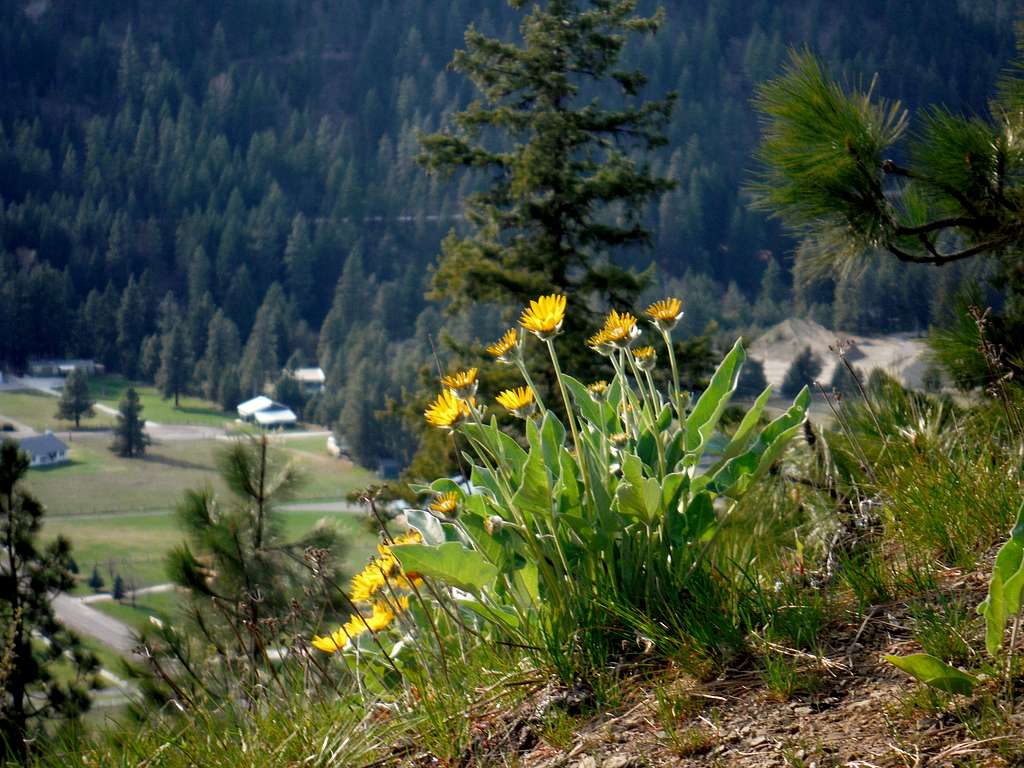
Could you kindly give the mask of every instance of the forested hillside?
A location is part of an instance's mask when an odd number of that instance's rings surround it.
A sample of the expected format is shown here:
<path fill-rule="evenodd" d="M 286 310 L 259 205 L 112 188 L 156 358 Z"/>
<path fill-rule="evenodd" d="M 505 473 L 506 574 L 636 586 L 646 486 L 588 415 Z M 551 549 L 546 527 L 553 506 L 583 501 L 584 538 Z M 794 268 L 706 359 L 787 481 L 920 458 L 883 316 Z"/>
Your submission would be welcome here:
<path fill-rule="evenodd" d="M 171 4 L 144 0 L 38 0 L 0 4 L 0 363 L 17 367 L 32 355 L 71 354 L 93 357 L 131 378 L 153 379 L 183 336 L 194 388 L 228 406 L 275 383 L 284 365 L 318 361 L 328 373 L 328 396 L 306 406 L 309 418 L 337 421 L 361 461 L 388 454 L 408 458 L 408 444 L 396 422 L 385 427 L 377 411 L 415 381 L 444 319 L 423 297 L 442 236 L 459 222 L 459 200 L 475 180 L 436 181 L 415 165 L 419 132 L 437 131 L 474 96 L 467 82 L 445 69 L 470 22 L 486 33 L 514 38 L 520 14 L 501 0 L 300 2 L 296 0 L 185 0 Z M 640 267 L 655 261 L 660 280 L 678 279 L 684 300 L 694 302 L 687 330 L 700 333 L 707 319 L 733 329 L 774 322 L 790 307 L 855 331 L 926 327 L 958 280 L 956 270 L 922 270 L 915 276 L 893 265 L 844 280 L 789 289 L 794 242 L 748 205 L 744 192 L 758 129 L 749 101 L 756 84 L 777 73 L 790 44 L 807 42 L 834 70 L 856 80 L 879 74 L 878 91 L 917 104 L 944 102 L 955 110 L 984 111 L 993 81 L 1012 53 L 1013 3 L 996 0 L 874 0 L 842 5 L 811 0 L 781 4 L 767 0 L 669 0 L 663 30 L 628 55 L 649 77 L 648 96 L 678 91 L 679 101 L 655 169 L 679 184 L 646 214 L 656 239 L 652 250 L 618 254 L 623 263 Z"/>

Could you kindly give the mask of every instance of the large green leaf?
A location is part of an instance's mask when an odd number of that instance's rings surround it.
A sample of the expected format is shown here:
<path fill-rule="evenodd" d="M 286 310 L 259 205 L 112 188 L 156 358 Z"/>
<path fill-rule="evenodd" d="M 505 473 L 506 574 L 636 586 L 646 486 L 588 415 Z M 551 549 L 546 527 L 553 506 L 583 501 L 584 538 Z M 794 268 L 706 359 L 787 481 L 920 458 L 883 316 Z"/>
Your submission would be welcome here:
<path fill-rule="evenodd" d="M 743 452 L 748 446 L 753 436 L 753 432 L 763 412 L 772 393 L 772 388 L 768 385 L 745 415 L 736 431 L 722 452 L 720 462 L 724 462 Z"/>
<path fill-rule="evenodd" d="M 715 428 L 735 389 L 741 368 L 746 357 L 741 341 L 737 340 L 733 347 L 717 368 L 707 388 L 701 395 L 687 419 L 685 427 L 685 446 L 687 453 L 699 453 L 710 435 Z"/>
<path fill-rule="evenodd" d="M 523 470 L 521 482 L 513 496 L 513 504 L 527 516 L 547 514 L 552 506 L 552 491 L 538 432 L 534 426 L 528 426 L 528 431 L 531 435 L 531 448 Z"/>
<path fill-rule="evenodd" d="M 948 693 L 968 695 L 972 693 L 977 682 L 976 678 L 961 671 L 928 654 L 921 653 L 902 657 L 890 655 L 883 656 L 885 660 L 927 685 Z"/>
<path fill-rule="evenodd" d="M 552 411 L 546 411 L 540 430 L 541 446 L 546 467 L 552 478 L 557 478 L 561 470 L 559 459 L 560 452 L 563 448 L 566 434 L 566 429 Z"/>
<path fill-rule="evenodd" d="M 986 619 L 986 648 L 990 655 L 997 656 L 1002 646 L 1006 624 L 1009 618 L 1018 614 L 1021 609 L 1021 597 L 1024 586 L 1024 502 L 1018 510 L 1016 523 L 1007 542 L 1001 547 L 996 557 L 986 599 L 978 606 L 978 612 Z"/>
<path fill-rule="evenodd" d="M 498 568 L 486 560 L 480 552 L 467 548 L 456 542 L 448 542 L 437 547 L 420 544 L 411 544 L 392 547 L 392 551 L 401 564 L 404 572 L 411 573 L 418 573 L 424 576 L 437 579 L 449 585 L 477 595 L 485 587 L 490 587 L 494 582 L 498 574 Z"/>
<path fill-rule="evenodd" d="M 513 438 L 499 429 L 496 420 L 492 419 L 491 424 L 483 425 L 472 423 L 467 423 L 463 425 L 462 429 L 466 436 L 480 444 L 496 459 L 499 464 L 509 470 L 515 484 L 520 482 L 522 468 L 527 459 L 527 453 Z"/>
<path fill-rule="evenodd" d="M 766 427 L 746 452 L 729 460 L 716 472 L 710 471 L 693 482 L 695 492 L 705 487 L 716 493 L 738 498 L 758 479 L 765 474 L 800 429 L 806 417 L 806 410 L 809 403 L 809 391 L 805 386 L 790 408 Z"/>
<path fill-rule="evenodd" d="M 432 545 L 441 544 L 446 540 L 445 534 L 440 521 L 433 515 L 421 509 L 407 509 L 405 513 L 406 520 L 411 527 L 419 531 L 425 543 Z"/>

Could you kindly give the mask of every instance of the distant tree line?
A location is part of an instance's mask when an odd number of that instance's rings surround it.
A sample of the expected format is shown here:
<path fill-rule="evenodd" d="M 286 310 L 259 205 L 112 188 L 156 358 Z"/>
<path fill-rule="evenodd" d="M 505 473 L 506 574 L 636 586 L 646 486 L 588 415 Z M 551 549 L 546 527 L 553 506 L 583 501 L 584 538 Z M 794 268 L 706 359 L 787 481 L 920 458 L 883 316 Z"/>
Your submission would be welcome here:
<path fill-rule="evenodd" d="M 433 367 L 433 349 L 446 356 L 445 338 L 468 341 L 500 330 L 493 308 L 481 307 L 452 319 L 424 297 L 443 236 L 453 227 L 464 236 L 460 201 L 484 182 L 470 177 L 431 177 L 416 166 L 420 135 L 444 129 L 473 94 L 468 80 L 444 69 L 471 21 L 481 33 L 512 40 L 522 14 L 501 0 L 439 4 L 413 0 L 368 4 L 345 0 L 322 7 L 290 0 L 162 5 L 144 1 L 118 6 L 89 0 L 28 11 L 19 3 L 0 7 L 0 365 L 22 367 L 29 356 L 70 354 L 92 357 L 131 379 L 154 381 L 169 399 L 196 392 L 232 409 L 240 400 L 267 390 L 315 421 L 337 425 L 357 459 L 370 464 L 383 455 L 409 460 L 409 433 L 392 404 Z M 934 320 L 963 277 L 960 270 L 921 270 L 912 280 L 889 266 L 836 280 L 803 279 L 801 251 L 789 262 L 792 241 L 761 213 L 750 211 L 741 191 L 758 131 L 749 103 L 755 84 L 776 73 L 789 43 L 805 40 L 852 77 L 881 72 L 881 87 L 914 105 L 936 101 L 982 110 L 997 72 L 1013 52 L 1009 8 L 998 2 L 875 0 L 834 12 L 821 0 L 792 3 L 681 0 L 669 3 L 660 33 L 625 49 L 624 61 L 646 74 L 645 98 L 678 90 L 679 104 L 665 130 L 668 142 L 652 154 L 651 173 L 674 180 L 676 188 L 642 207 L 640 222 L 653 232 L 653 251 L 625 250 L 620 267 L 658 266 L 658 281 L 685 299 L 687 331 L 750 332 L 795 311 L 844 329 L 865 332 L 924 327 Z M 319 363 L 327 373 L 326 393 L 307 399 L 281 370 Z"/>

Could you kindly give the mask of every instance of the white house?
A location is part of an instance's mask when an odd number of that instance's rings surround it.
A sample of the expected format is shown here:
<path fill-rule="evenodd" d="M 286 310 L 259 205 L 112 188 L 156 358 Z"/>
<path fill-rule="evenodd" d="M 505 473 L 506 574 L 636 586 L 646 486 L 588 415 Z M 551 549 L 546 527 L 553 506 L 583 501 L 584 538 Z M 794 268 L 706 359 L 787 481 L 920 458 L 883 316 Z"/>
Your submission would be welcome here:
<path fill-rule="evenodd" d="M 298 368 L 291 372 L 290 376 L 299 384 L 301 388 L 306 394 L 310 394 L 322 391 L 324 388 L 326 377 L 324 371 L 319 367 L 311 367 L 309 368 Z"/>
<path fill-rule="evenodd" d="M 31 466 L 46 466 L 69 461 L 68 452 L 68 446 L 49 431 L 42 435 L 25 438 L 19 441 L 19 447 L 31 456 Z"/>
<path fill-rule="evenodd" d="M 284 405 L 276 402 L 265 396 L 258 396 L 242 403 L 237 406 L 237 412 L 242 420 L 255 423 L 268 428 L 291 426 L 297 423 L 297 416 L 291 409 Z"/>

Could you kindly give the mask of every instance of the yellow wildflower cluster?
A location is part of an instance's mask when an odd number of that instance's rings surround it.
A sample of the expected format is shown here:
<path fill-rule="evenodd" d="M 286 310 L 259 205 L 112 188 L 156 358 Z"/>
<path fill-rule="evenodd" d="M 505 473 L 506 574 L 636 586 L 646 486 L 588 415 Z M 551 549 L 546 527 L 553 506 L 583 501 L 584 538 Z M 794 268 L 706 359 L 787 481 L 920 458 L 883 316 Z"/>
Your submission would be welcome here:
<path fill-rule="evenodd" d="M 371 612 L 368 616 L 361 613 L 351 615 L 348 621 L 341 627 L 327 636 L 315 636 L 311 642 L 315 648 L 330 653 L 343 649 L 352 640 L 367 631 L 377 632 L 387 628 L 399 613 L 407 609 L 409 604 L 408 592 L 422 584 L 422 578 L 417 574 L 403 572 L 397 559 L 391 550 L 391 546 L 422 543 L 422 536 L 414 529 L 394 540 L 392 544 L 378 544 L 378 554 L 362 571 L 353 577 L 349 597 L 355 605 L 369 605 Z"/>
<path fill-rule="evenodd" d="M 441 494 L 429 505 L 431 511 L 440 516 L 448 518 L 454 517 L 458 510 L 459 501 L 459 497 L 457 493 L 453 491 Z"/>

